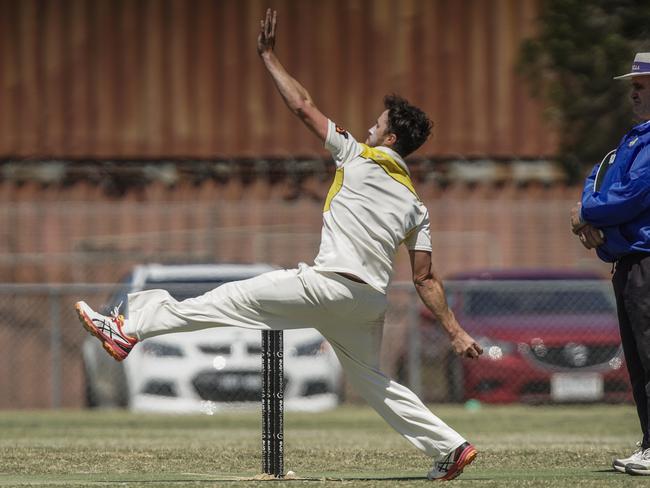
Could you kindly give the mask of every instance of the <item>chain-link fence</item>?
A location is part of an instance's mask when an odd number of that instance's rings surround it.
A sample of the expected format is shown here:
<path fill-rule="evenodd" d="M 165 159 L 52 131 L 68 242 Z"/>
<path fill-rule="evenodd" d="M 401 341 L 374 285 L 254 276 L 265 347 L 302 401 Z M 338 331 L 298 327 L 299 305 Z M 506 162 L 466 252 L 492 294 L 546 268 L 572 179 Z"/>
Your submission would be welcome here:
<path fill-rule="evenodd" d="M 428 401 L 459 401 L 476 400 L 493 403 L 604 402 L 628 402 L 632 398 L 621 346 L 614 298 L 610 283 L 577 273 L 520 272 L 502 271 L 488 278 L 468 275 L 459 280 L 448 282 L 446 287 L 449 303 L 460 323 L 482 346 L 484 353 L 480 360 L 461 359 L 450 351 L 446 337 L 429 312 L 412 300 L 402 312 L 410 317 L 406 328 L 404 354 L 397 356 L 395 373 Z"/>
<path fill-rule="evenodd" d="M 486 402 L 538 402 L 631 401 L 630 388 L 623 360 L 611 287 L 607 281 L 588 279 L 515 279 L 511 276 L 488 280 L 464 279 L 446 283 L 449 301 L 459 321 L 481 344 L 485 352 L 478 362 L 458 358 L 451 350 L 446 336 L 420 302 L 411 283 L 394 283 L 390 289 L 381 364 L 386 373 L 409 386 L 427 402 L 480 400 Z M 260 332 L 228 328 L 162 336 L 142 342 L 124 363 L 115 363 L 79 325 L 73 306 L 81 298 L 105 310 L 120 303 L 133 285 L 0 285 L 0 408 L 50 408 L 91 406 L 124 407 L 160 411 L 194 411 L 207 412 L 259 403 Z M 328 408 L 342 401 L 354 401 L 359 399 L 345 384 L 340 367 L 327 343 L 314 331 L 287 331 L 285 338 L 287 408 L 308 409 Z M 212 281 L 198 284 L 163 285 L 179 298 L 198 294 L 218 284 Z"/>

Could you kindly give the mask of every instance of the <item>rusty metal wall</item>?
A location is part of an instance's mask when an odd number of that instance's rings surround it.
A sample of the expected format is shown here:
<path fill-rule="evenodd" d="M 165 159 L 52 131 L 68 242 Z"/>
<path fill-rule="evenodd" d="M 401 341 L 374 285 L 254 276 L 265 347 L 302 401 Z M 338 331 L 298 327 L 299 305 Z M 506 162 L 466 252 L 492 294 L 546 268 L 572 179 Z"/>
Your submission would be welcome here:
<path fill-rule="evenodd" d="M 529 96 L 525 85 L 516 75 L 515 66 L 520 40 L 534 32 L 538 0 L 0 0 L 0 158 L 183 158 L 324 155 L 319 143 L 288 113 L 258 59 L 255 48 L 258 21 L 268 3 L 280 14 L 277 52 L 287 67 L 309 90 L 322 111 L 360 138 L 382 109 L 381 98 L 387 92 L 398 92 L 425 109 L 436 123 L 435 135 L 419 154 L 434 157 L 533 157 L 553 155 L 555 137 L 543 126 L 540 107 Z"/>

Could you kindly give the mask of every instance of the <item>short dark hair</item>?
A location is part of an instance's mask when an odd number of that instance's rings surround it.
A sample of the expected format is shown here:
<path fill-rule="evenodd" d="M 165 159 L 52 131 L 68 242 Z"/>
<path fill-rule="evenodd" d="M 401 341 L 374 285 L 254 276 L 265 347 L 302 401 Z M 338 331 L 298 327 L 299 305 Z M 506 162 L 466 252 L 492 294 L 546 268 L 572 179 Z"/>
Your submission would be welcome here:
<path fill-rule="evenodd" d="M 393 149 L 404 158 L 419 148 L 430 136 L 433 123 L 422 110 L 417 107 L 412 105 L 405 99 L 395 94 L 384 96 L 384 105 L 388 112 L 388 131 L 395 134 L 397 139 Z"/>

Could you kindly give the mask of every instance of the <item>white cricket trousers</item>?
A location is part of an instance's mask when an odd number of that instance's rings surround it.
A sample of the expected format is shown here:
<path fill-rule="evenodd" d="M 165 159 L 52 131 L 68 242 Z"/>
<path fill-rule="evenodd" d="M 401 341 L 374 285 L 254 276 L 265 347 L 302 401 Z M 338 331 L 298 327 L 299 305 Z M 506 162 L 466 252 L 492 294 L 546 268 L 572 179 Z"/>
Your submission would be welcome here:
<path fill-rule="evenodd" d="M 179 302 L 163 290 L 151 290 L 130 294 L 128 298 L 128 319 L 124 331 L 140 340 L 158 335 L 222 326 L 278 330 L 302 328 L 315 328 L 326 338 L 334 349 L 351 385 L 392 427 L 416 447 L 435 459 L 443 457 L 462 444 L 466 440 L 432 413 L 413 392 L 383 375 L 378 368 L 380 347 L 386 303 L 386 296 L 366 284 L 353 282 L 335 273 L 317 271 L 301 262 L 298 269 L 272 271 L 247 280 L 227 283 L 201 296 Z"/>

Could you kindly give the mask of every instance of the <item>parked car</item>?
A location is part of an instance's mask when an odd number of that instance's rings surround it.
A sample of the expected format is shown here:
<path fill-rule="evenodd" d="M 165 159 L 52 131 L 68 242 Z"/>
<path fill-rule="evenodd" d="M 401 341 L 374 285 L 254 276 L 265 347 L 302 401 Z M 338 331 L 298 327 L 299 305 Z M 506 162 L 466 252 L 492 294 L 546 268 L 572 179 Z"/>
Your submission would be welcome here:
<path fill-rule="evenodd" d="M 200 412 L 211 413 L 228 408 L 240 408 L 245 405 L 258 404 L 261 398 L 261 331 L 229 327 L 220 327 L 197 331 L 164 335 L 144 340 L 133 349 L 125 361 L 118 363 L 107 355 L 97 340 L 89 336 L 82 348 L 86 385 L 87 404 L 92 407 L 127 406 L 134 410 L 166 412 Z M 341 368 L 333 350 L 319 332 L 313 329 L 284 331 L 285 408 L 289 410 L 320 410 L 337 406 L 342 389 Z M 249 278 L 273 269 L 267 265 L 239 265 L 223 264 L 201 265 L 170 265 L 150 264 L 135 267 L 103 309 L 105 313 L 122 303 L 126 304 L 126 293 L 162 287 L 178 300 L 199 295 L 226 282 Z M 122 311 L 128 317 L 128 309 Z"/>
<path fill-rule="evenodd" d="M 632 400 L 631 392 L 620 341 L 615 302 L 609 282 L 592 273 L 575 271 L 529 270 L 487 271 L 458 274 L 449 278 L 448 300 L 459 322 L 482 346 L 484 353 L 479 360 L 460 359 L 452 353 L 448 355 L 447 372 L 450 399 L 457 401 L 472 399 L 493 403 L 522 402 L 619 402 Z M 429 311 L 422 309 L 422 337 L 437 337 L 440 333 Z"/>

